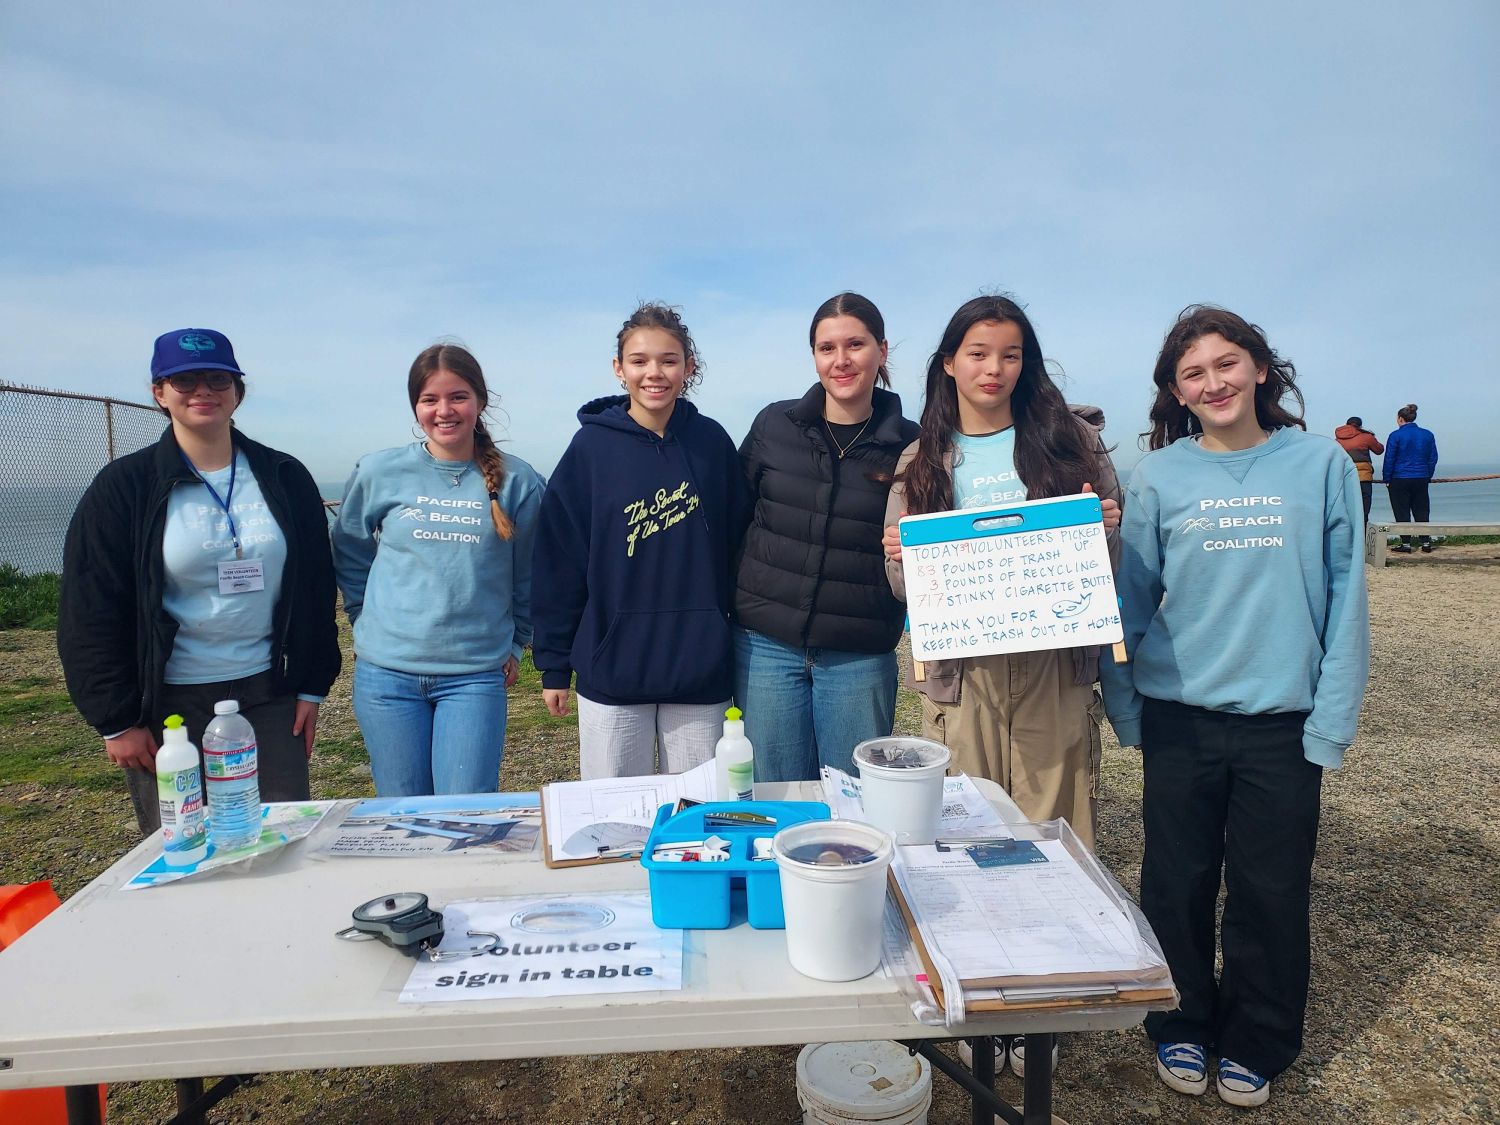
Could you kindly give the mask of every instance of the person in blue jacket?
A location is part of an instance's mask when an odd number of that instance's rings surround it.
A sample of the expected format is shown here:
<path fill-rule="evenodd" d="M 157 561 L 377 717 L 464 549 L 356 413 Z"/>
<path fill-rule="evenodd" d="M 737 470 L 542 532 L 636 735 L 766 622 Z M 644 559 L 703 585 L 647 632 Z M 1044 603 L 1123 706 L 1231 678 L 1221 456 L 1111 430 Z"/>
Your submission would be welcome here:
<path fill-rule="evenodd" d="M 1416 424 L 1418 406 L 1411 402 L 1397 411 L 1397 428 L 1388 437 L 1382 469 L 1382 478 L 1388 486 L 1393 516 L 1397 522 L 1430 522 L 1430 506 L 1429 487 L 1438 463 L 1438 453 L 1433 433 Z M 1412 536 L 1402 536 L 1402 543 L 1393 549 L 1402 553 L 1412 553 Z M 1420 540 L 1421 550 L 1428 553 L 1432 550 L 1431 538 L 1423 534 Z"/>
<path fill-rule="evenodd" d="M 1272 1082 L 1300 1053 L 1310 969 L 1310 889 L 1324 768 L 1336 768 L 1353 740 L 1368 676 L 1369 624 L 1362 552 L 1362 505 L 1355 465 L 1335 441 L 1305 433 L 1293 365 L 1277 356 L 1259 329 L 1227 310 L 1195 305 L 1185 310 L 1166 337 L 1155 367 L 1150 451 L 1132 473 L 1125 498 L 1118 586 L 1128 663 L 1100 660 L 1106 709 L 1122 746 L 1140 746 L 1144 773 L 1141 905 L 1160 942 L 1181 997 L 1178 1009 L 1147 1016 L 1161 1080 L 1180 1093 L 1201 1094 L 1208 1088 L 1208 1052 L 1219 1055 L 1216 1088 L 1222 1101 L 1254 1106 L 1268 1099 Z M 1215 908 L 1222 875 L 1226 890 L 1221 933 L 1223 972 L 1215 976 Z"/>
<path fill-rule="evenodd" d="M 643 303 L 617 334 L 614 372 L 625 394 L 592 400 L 578 411 L 580 426 L 552 476 L 542 501 L 535 556 L 533 659 L 542 676 L 544 702 L 553 716 L 568 714 L 570 682 L 577 682 L 581 777 L 645 776 L 660 770 L 677 774 L 711 757 L 734 686 L 731 639 L 732 563 L 750 515 L 750 499 L 734 445 L 723 428 L 682 397 L 702 376 L 702 364 L 690 334 L 674 308 Z"/>
<path fill-rule="evenodd" d="M 332 535 L 335 568 L 355 637 L 354 710 L 369 753 L 376 790 L 381 797 L 497 791 L 508 709 L 507 688 L 514 685 L 523 648 L 531 640 L 531 551 L 544 481 L 525 461 L 499 451 L 482 418 L 490 397 L 479 362 L 465 348 L 439 343 L 420 352 L 408 373 L 408 398 L 425 439 L 363 457 L 349 480 Z"/>

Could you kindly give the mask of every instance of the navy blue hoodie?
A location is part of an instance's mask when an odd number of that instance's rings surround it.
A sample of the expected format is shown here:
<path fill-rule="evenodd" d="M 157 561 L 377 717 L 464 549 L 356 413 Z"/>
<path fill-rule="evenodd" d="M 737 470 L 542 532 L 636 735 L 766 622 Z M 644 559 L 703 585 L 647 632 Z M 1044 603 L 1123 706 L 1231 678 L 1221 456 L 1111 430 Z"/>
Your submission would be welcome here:
<path fill-rule="evenodd" d="M 679 398 L 662 439 L 629 417 L 627 395 L 596 399 L 579 410 L 580 427 L 551 477 L 542 501 L 533 561 L 533 655 L 545 688 L 566 688 L 575 672 L 579 694 L 599 704 L 716 703 L 732 697 L 731 607 L 733 561 L 750 515 L 750 497 L 735 446 L 721 426 Z"/>

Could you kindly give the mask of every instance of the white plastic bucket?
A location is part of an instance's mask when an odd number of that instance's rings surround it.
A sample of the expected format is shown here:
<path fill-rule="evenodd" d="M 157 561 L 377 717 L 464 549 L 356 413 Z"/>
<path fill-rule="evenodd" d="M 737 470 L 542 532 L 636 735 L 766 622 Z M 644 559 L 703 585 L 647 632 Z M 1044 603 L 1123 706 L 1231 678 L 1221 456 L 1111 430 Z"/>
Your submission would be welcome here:
<path fill-rule="evenodd" d="M 913 737 L 891 736 L 864 741 L 855 747 L 852 758 L 859 771 L 864 815 L 868 822 L 895 834 L 897 843 L 902 845 L 931 844 L 936 838 L 941 817 L 944 780 L 951 755 L 949 749 L 940 743 Z"/>
<path fill-rule="evenodd" d="M 848 982 L 874 972 L 880 962 L 887 872 L 894 850 L 890 835 L 870 825 L 852 821 L 811 821 L 787 827 L 773 837 L 773 853 L 780 872 L 789 961 L 796 970 L 813 979 Z"/>
<path fill-rule="evenodd" d="M 880 1041 L 809 1044 L 800 1052 L 797 1063 L 797 1088 L 805 1125 L 850 1125 L 876 1122 L 885 1125 L 926 1125 L 932 1094 L 930 1063 L 920 1055 L 914 1056 L 898 1043 Z"/>

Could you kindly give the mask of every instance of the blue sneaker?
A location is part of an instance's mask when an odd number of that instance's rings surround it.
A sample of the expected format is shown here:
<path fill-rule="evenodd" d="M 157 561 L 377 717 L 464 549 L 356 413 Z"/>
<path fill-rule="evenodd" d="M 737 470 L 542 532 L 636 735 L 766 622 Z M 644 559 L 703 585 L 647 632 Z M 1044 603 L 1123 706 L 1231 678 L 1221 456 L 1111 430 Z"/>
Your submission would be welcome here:
<path fill-rule="evenodd" d="M 1200 1095 L 1206 1092 L 1208 1082 L 1206 1049 L 1203 1045 L 1187 1042 L 1157 1043 L 1156 1064 L 1159 1077 L 1169 1087 L 1184 1094 Z"/>
<path fill-rule="evenodd" d="M 1268 1100 L 1271 1090 L 1271 1081 L 1250 1069 L 1227 1058 L 1220 1058 L 1216 1079 L 1216 1089 L 1221 1100 L 1232 1105 L 1246 1107 L 1259 1106 Z"/>

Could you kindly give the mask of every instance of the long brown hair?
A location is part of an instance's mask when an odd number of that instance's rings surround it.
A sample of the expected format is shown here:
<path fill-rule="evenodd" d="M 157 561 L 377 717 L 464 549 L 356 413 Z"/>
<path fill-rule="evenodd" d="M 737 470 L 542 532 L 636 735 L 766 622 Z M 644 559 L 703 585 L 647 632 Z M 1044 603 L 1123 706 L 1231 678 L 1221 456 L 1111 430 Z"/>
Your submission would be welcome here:
<path fill-rule="evenodd" d="M 958 387 L 943 365 L 957 354 L 969 329 L 980 323 L 1015 323 L 1022 333 L 1022 372 L 1010 396 L 1015 428 L 1015 466 L 1031 500 L 1073 494 L 1095 478 L 1096 466 L 1095 451 L 1046 369 L 1039 341 L 1026 313 L 1011 298 L 996 295 L 973 298 L 955 312 L 928 364 L 925 399 L 916 455 L 899 476 L 905 483 L 907 510 L 914 515 L 953 509 L 954 503 L 952 472 L 944 465 L 959 427 Z"/>
<path fill-rule="evenodd" d="M 1265 367 L 1267 379 L 1255 387 L 1254 398 L 1257 421 L 1262 429 L 1271 430 L 1291 426 L 1307 429 L 1301 414 L 1306 404 L 1295 382 L 1295 365 L 1279 357 L 1270 346 L 1262 329 L 1229 310 L 1199 303 L 1184 308 L 1165 337 L 1152 375 L 1157 392 L 1150 411 L 1151 429 L 1141 434 L 1151 450 L 1158 450 L 1184 436 L 1201 433 L 1202 425 L 1186 406 L 1179 404 L 1173 392 L 1177 365 L 1188 349 L 1201 337 L 1216 333 L 1232 344 L 1244 349 L 1258 368 Z M 1282 397 L 1290 396 L 1296 403 L 1296 414 L 1281 406 Z"/>
<path fill-rule="evenodd" d="M 488 430 L 482 414 L 489 406 L 489 395 L 481 367 L 473 355 L 460 345 L 444 343 L 430 346 L 418 355 L 411 366 L 408 382 L 409 401 L 414 409 L 427 380 L 438 371 L 447 371 L 467 382 L 479 399 L 480 413 L 475 425 L 475 460 L 482 473 L 489 496 L 492 520 L 498 535 L 506 541 L 514 535 L 514 524 L 500 506 L 498 496 L 504 480 L 504 461 Z"/>

